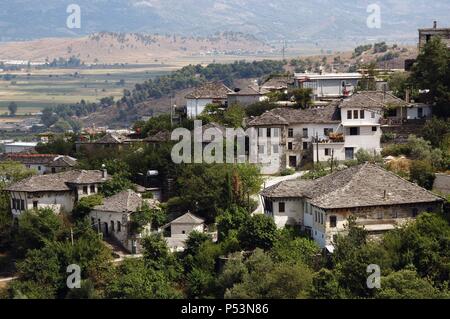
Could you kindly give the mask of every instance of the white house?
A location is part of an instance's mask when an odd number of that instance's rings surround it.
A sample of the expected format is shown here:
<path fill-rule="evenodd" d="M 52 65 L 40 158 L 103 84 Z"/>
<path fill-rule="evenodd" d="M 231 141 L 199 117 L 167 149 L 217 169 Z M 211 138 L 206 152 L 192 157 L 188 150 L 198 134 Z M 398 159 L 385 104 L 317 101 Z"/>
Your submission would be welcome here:
<path fill-rule="evenodd" d="M 197 216 L 189 212 L 179 217 L 167 224 L 162 227 L 162 229 L 169 229 L 169 236 L 165 237 L 169 247 L 173 251 L 183 251 L 185 248 L 185 242 L 188 238 L 190 233 L 194 231 L 203 233 L 205 230 L 205 223 L 204 219 Z"/>
<path fill-rule="evenodd" d="M 13 184 L 4 189 L 8 191 L 10 196 L 12 213 L 14 217 L 18 217 L 23 211 L 45 208 L 50 208 L 56 213 L 70 213 L 73 209 L 76 202 L 80 199 L 87 196 L 98 193 L 100 185 L 105 182 L 108 178 L 106 170 L 74 170 L 54 174 L 44 175 L 35 175 Z"/>
<path fill-rule="evenodd" d="M 247 106 L 255 103 L 264 101 L 269 98 L 265 95 L 270 92 L 261 88 L 250 86 L 248 86 L 242 89 L 235 89 L 234 92 L 228 93 L 228 105 L 238 104 L 243 106 Z"/>
<path fill-rule="evenodd" d="M 94 207 L 89 215 L 93 226 L 106 237 L 112 238 L 119 242 L 125 249 L 133 254 L 138 254 L 142 251 L 141 243 L 141 239 L 151 232 L 151 225 L 144 226 L 143 230 L 138 233 L 133 229 L 132 214 L 138 211 L 144 204 L 151 208 L 158 208 L 159 201 L 152 199 L 143 199 L 141 195 L 131 190 L 126 190 L 104 199 L 102 204 Z"/>
<path fill-rule="evenodd" d="M 38 143 L 36 142 L 11 142 L 13 143 L 8 143 L 4 144 L 5 152 L 6 153 L 17 153 L 27 151 L 32 151 L 36 147 Z"/>
<path fill-rule="evenodd" d="M 37 174 L 41 175 L 46 174 L 57 173 L 73 169 L 76 164 L 76 159 L 71 157 L 62 155 L 46 154 L 13 153 L 6 153 L 0 156 L 0 161 L 11 161 L 18 162 L 22 164 L 29 169 L 35 170 Z"/>
<path fill-rule="evenodd" d="M 186 102 L 186 113 L 189 118 L 195 118 L 202 113 L 206 105 L 211 104 L 217 104 L 226 107 L 227 103 L 227 94 L 234 92 L 222 83 L 220 82 L 208 82 L 196 88 L 191 92 L 185 96 Z"/>
<path fill-rule="evenodd" d="M 355 216 L 357 225 L 363 226 L 373 236 L 377 236 L 406 222 L 413 219 L 419 214 L 425 211 L 439 211 L 442 207 L 443 199 L 424 189 L 376 165 L 367 163 L 336 172 L 330 175 L 314 180 L 299 180 L 285 181 L 264 189 L 261 193 L 263 200 L 265 214 L 274 218 L 277 227 L 281 228 L 287 225 L 298 225 L 318 243 L 321 248 L 327 247 L 331 251 L 338 234 L 345 234 L 349 216 Z"/>
<path fill-rule="evenodd" d="M 350 96 L 353 93 L 359 82 L 363 77 L 360 73 L 295 73 L 294 78 L 295 86 L 302 88 L 311 88 L 313 91 L 314 98 L 334 98 Z"/>

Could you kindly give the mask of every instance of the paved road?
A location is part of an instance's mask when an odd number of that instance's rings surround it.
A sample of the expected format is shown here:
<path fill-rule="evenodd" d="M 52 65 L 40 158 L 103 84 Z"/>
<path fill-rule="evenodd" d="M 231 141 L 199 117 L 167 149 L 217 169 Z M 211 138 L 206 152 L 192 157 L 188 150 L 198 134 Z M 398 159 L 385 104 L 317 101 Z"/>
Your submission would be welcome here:
<path fill-rule="evenodd" d="M 268 187 L 272 186 L 280 182 L 289 180 L 293 180 L 299 178 L 304 174 L 307 172 L 305 171 L 301 171 L 303 172 L 297 172 L 292 175 L 284 176 L 265 176 L 263 185 L 261 185 L 261 190 Z M 259 194 L 253 196 L 254 199 L 258 201 L 258 206 L 252 214 L 261 214 L 263 213 L 263 209 L 262 198 Z"/>

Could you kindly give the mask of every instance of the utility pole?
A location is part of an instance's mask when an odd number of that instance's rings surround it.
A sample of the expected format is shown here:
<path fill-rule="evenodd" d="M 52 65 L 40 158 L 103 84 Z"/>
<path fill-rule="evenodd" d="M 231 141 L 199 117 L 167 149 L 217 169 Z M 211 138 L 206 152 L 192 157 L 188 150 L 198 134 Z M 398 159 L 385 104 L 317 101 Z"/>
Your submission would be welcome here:
<path fill-rule="evenodd" d="M 331 151 L 331 173 L 333 173 L 333 169 L 334 157 L 334 148 L 332 148 Z"/>

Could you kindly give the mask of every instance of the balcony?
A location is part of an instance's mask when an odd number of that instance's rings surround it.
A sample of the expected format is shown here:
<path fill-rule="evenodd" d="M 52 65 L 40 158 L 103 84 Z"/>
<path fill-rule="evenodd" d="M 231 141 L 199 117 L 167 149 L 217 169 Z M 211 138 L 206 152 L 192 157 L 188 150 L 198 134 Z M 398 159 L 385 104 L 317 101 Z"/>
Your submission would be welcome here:
<path fill-rule="evenodd" d="M 343 143 L 345 142 L 345 138 L 343 133 L 336 133 L 330 132 L 327 137 L 316 139 L 315 138 L 314 143 L 324 144 L 335 143 Z"/>

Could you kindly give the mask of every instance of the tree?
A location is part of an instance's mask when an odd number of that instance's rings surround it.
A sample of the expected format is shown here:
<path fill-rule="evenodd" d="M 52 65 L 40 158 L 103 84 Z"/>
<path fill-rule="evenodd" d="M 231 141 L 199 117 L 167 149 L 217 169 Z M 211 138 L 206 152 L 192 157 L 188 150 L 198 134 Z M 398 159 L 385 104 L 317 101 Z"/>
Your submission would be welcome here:
<path fill-rule="evenodd" d="M 108 298 L 145 299 L 174 299 L 182 297 L 181 293 L 174 288 L 174 283 L 169 280 L 163 271 L 159 271 L 147 266 L 146 262 L 141 259 L 127 259 L 117 267 L 107 284 L 105 290 L 105 296 Z"/>
<path fill-rule="evenodd" d="M 16 114 L 18 107 L 16 103 L 14 102 L 10 102 L 8 105 L 8 109 L 10 113 L 11 116 L 14 116 Z"/>
<path fill-rule="evenodd" d="M 80 199 L 75 206 L 72 212 L 72 216 L 76 219 L 82 219 L 89 215 L 94 206 L 101 205 L 103 202 L 103 196 L 100 194 L 94 194 Z"/>
<path fill-rule="evenodd" d="M 62 235 L 62 220 L 50 209 L 40 209 L 35 211 L 27 211 L 21 214 L 18 220 L 18 228 L 14 240 L 17 251 L 19 255 L 24 255 L 29 249 L 38 249 L 44 247 L 47 243 L 55 241 Z"/>
<path fill-rule="evenodd" d="M 237 230 L 250 218 L 250 214 L 245 210 L 235 205 L 220 214 L 216 217 L 216 221 L 218 230 L 218 237 L 220 241 L 226 238 L 229 234 L 231 230 Z"/>
<path fill-rule="evenodd" d="M 312 98 L 311 98 L 313 94 L 312 89 L 308 88 L 299 88 L 293 90 L 289 93 L 292 97 L 292 99 L 296 104 L 296 108 L 304 108 L 302 109 L 309 107 L 312 103 Z"/>
<path fill-rule="evenodd" d="M 432 190 L 434 183 L 436 177 L 432 167 L 429 162 L 417 160 L 412 162 L 410 169 L 410 177 L 411 181 L 415 182 L 420 186 L 425 188 L 429 190 Z"/>
<path fill-rule="evenodd" d="M 436 117 L 431 118 L 433 119 L 427 121 L 422 129 L 422 134 L 425 140 L 429 141 L 433 147 L 442 147 L 446 137 L 450 136 L 450 119 L 440 119 Z"/>
<path fill-rule="evenodd" d="M 385 299 L 436 299 L 443 298 L 448 299 L 450 296 L 449 290 L 441 291 L 434 287 L 432 283 L 428 280 L 420 277 L 414 270 L 405 269 L 392 273 L 387 276 L 381 278 L 381 288 L 376 293 L 376 298 Z"/>
<path fill-rule="evenodd" d="M 131 231 L 135 234 L 141 233 L 146 226 L 150 226 L 151 229 L 157 229 L 165 223 L 167 217 L 164 211 L 159 207 L 151 207 L 145 202 L 138 210 L 131 215 Z"/>
<path fill-rule="evenodd" d="M 234 105 L 229 106 L 224 113 L 223 118 L 223 124 L 229 126 L 236 128 L 239 128 L 243 126 L 243 121 L 246 115 L 245 110 L 242 106 L 237 104 L 232 104 Z"/>
<path fill-rule="evenodd" d="M 410 86 L 409 81 L 409 77 L 408 73 L 404 72 L 396 72 L 391 75 L 390 76 L 388 80 L 388 86 L 390 90 L 394 93 L 394 95 L 402 99 L 405 99 L 406 95 L 406 91 Z"/>
<path fill-rule="evenodd" d="M 112 178 L 103 183 L 101 188 L 101 192 L 105 197 L 109 197 L 128 189 L 133 189 L 134 187 L 130 180 L 120 174 L 117 174 L 112 176 Z"/>
<path fill-rule="evenodd" d="M 449 73 L 450 67 L 450 54 L 446 46 L 439 37 L 433 37 L 423 48 L 418 55 L 416 63 L 414 64 L 411 76 L 411 82 L 415 84 L 420 90 L 430 90 L 424 97 L 425 101 L 434 104 L 433 114 L 443 117 L 450 117 L 450 77 Z"/>
<path fill-rule="evenodd" d="M 272 218 L 262 214 L 258 214 L 253 216 L 247 220 L 245 222 L 240 229 L 238 236 L 243 248 L 251 250 L 256 248 L 269 249 L 271 248 L 276 238 L 276 226 Z"/>
<path fill-rule="evenodd" d="M 310 297 L 316 299 L 338 299 L 345 298 L 345 295 L 340 287 L 334 271 L 326 269 L 327 268 L 322 268 L 319 272 L 314 275 L 313 280 L 312 288 L 310 292 Z"/>

